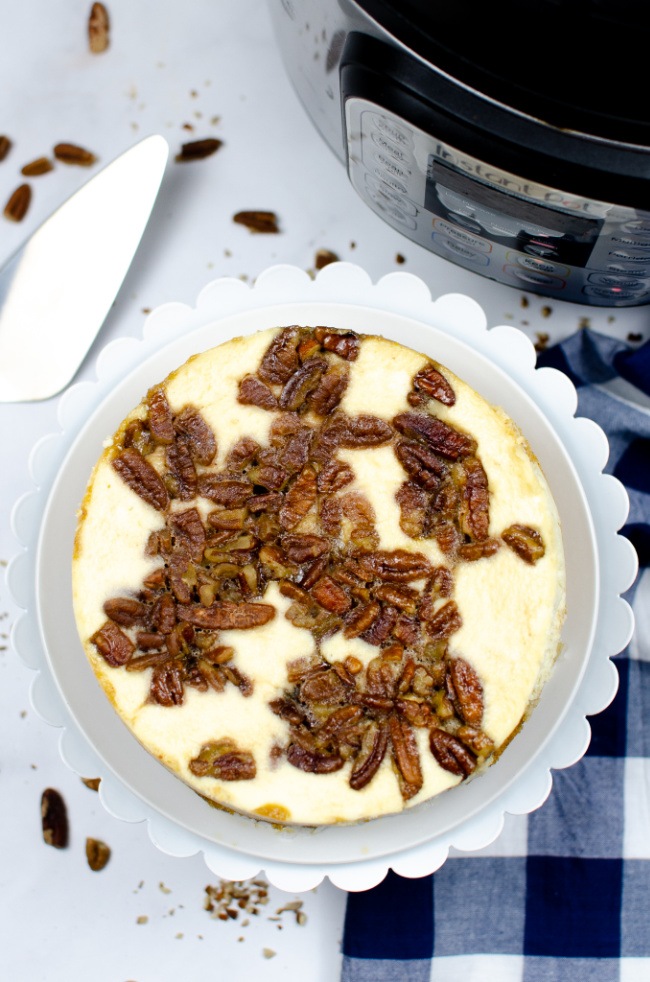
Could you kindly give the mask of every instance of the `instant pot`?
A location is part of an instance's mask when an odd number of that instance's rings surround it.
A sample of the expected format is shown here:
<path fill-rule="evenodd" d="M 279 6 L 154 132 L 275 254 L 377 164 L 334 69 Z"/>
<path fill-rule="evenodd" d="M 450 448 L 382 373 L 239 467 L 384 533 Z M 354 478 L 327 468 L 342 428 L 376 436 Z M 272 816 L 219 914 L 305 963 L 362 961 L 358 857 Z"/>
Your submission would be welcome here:
<path fill-rule="evenodd" d="M 306 110 L 328 144 L 345 163 L 353 186 L 372 210 L 402 234 L 436 254 L 501 283 L 569 301 L 602 306 L 632 306 L 650 303 L 650 117 L 647 75 L 650 35 L 646 0 L 556 0 L 434 3 L 430 0 L 269 0 L 276 37 L 286 69 Z"/>

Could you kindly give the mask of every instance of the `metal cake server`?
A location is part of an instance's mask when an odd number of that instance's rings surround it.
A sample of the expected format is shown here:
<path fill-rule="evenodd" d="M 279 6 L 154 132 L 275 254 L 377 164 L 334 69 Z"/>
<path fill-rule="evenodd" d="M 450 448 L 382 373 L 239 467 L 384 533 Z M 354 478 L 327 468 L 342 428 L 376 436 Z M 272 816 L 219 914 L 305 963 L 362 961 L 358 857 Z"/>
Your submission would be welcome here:
<path fill-rule="evenodd" d="M 103 323 L 131 263 L 157 197 L 169 153 L 169 146 L 163 136 L 155 135 L 143 140 L 103 169 L 53 213 L 0 270 L 0 402 L 37 401 L 59 393 L 72 379 Z"/>

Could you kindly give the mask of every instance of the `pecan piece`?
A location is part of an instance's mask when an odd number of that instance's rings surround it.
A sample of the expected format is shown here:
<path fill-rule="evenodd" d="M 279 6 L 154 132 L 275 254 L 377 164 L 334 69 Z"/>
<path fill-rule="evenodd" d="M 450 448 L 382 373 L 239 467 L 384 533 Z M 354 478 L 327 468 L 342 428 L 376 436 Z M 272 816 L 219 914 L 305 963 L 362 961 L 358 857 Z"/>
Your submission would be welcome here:
<path fill-rule="evenodd" d="M 277 491 L 273 491 L 252 496 L 246 499 L 246 504 L 250 512 L 254 513 L 263 512 L 273 513 L 278 511 L 283 500 L 283 495 Z"/>
<path fill-rule="evenodd" d="M 318 475 L 317 484 L 318 491 L 324 494 L 330 494 L 341 489 L 354 480 L 354 473 L 349 465 L 332 457 L 325 464 Z"/>
<path fill-rule="evenodd" d="M 326 416 L 334 410 L 339 404 L 347 387 L 349 379 L 349 372 L 343 368 L 334 368 L 322 377 L 317 387 L 308 395 L 307 402 L 313 411 L 322 416 Z"/>
<path fill-rule="evenodd" d="M 354 417 L 347 417 L 339 443 L 341 447 L 354 449 L 376 447 L 387 443 L 392 439 L 393 435 L 390 425 L 383 420 L 369 414 L 364 414 Z"/>
<path fill-rule="evenodd" d="M 128 636 L 112 621 L 107 621 L 90 639 L 104 659 L 112 667 L 117 667 L 125 664 L 130 658 L 134 650 L 134 645 Z"/>
<path fill-rule="evenodd" d="M 208 609 L 199 604 L 178 604 L 177 609 L 178 620 L 191 624 L 196 627 L 220 630 L 226 630 L 230 629 L 243 630 L 252 629 L 267 623 L 275 616 L 275 609 L 272 605 L 259 603 L 237 603 L 226 601 L 213 603 Z"/>
<path fill-rule="evenodd" d="M 438 456 L 426 447 L 413 441 L 398 441 L 395 446 L 395 454 L 406 471 L 414 482 L 430 492 L 436 490 L 447 472 L 447 467 L 444 462 L 440 460 Z"/>
<path fill-rule="evenodd" d="M 311 594 L 320 605 L 331 612 L 340 615 L 345 614 L 351 608 L 351 601 L 344 589 L 340 586 L 329 576 L 322 576 L 311 589 Z"/>
<path fill-rule="evenodd" d="M 446 378 L 436 369 L 431 364 L 417 372 L 413 380 L 413 385 L 416 391 L 423 392 L 428 396 L 442 403 L 447 406 L 454 406 L 456 399 L 454 390 Z"/>
<path fill-rule="evenodd" d="M 166 635 L 172 632 L 176 623 L 176 605 L 172 597 L 169 593 L 163 593 L 154 603 L 152 608 L 150 617 L 152 626 L 156 628 L 160 633 Z"/>
<path fill-rule="evenodd" d="M 321 345 L 325 349 L 333 352 L 348 361 L 353 361 L 357 359 L 360 348 L 360 342 L 358 336 L 352 331 L 346 331 L 327 327 L 319 326 L 314 329 L 314 335 Z"/>
<path fill-rule="evenodd" d="M 426 531 L 428 520 L 428 498 L 425 492 L 412 481 L 406 481 L 400 487 L 396 493 L 395 497 L 400 509 L 400 527 L 405 534 L 412 538 L 423 537 Z"/>
<path fill-rule="evenodd" d="M 173 494 L 177 493 L 181 500 L 188 501 L 196 496 L 198 489 L 198 478 L 190 450 L 189 443 L 185 437 L 179 435 L 172 444 L 167 447 L 166 458 L 169 469 L 175 480 Z"/>
<path fill-rule="evenodd" d="M 500 547 L 500 542 L 496 539 L 483 539 L 483 540 L 467 543 L 459 547 L 457 551 L 458 558 L 466 562 L 471 562 L 494 555 Z"/>
<path fill-rule="evenodd" d="M 437 639 L 447 638 L 460 629 L 462 625 L 462 617 L 455 601 L 448 601 L 435 612 L 428 621 L 427 626 L 430 637 Z M 420 614 L 423 617 L 422 607 Z"/>
<path fill-rule="evenodd" d="M 295 411 L 304 403 L 309 393 L 316 389 L 327 368 L 327 363 L 319 358 L 313 357 L 305 360 L 288 379 L 283 388 L 278 401 L 281 409 Z"/>
<path fill-rule="evenodd" d="M 253 493 L 253 486 L 249 481 L 227 479 L 220 475 L 210 474 L 199 475 L 197 491 L 201 496 L 227 508 L 236 508 L 245 504 Z"/>
<path fill-rule="evenodd" d="M 278 401 L 275 395 L 269 387 L 259 379 L 251 375 L 247 375 L 240 381 L 237 399 L 239 403 L 246 405 L 253 405 L 266 410 L 271 411 L 277 410 L 278 406 Z"/>
<path fill-rule="evenodd" d="M 278 233 L 279 229 L 277 217 L 275 213 L 271 211 L 258 211 L 250 210 L 236 213 L 233 217 L 234 222 L 245 226 L 252 232 L 270 234 Z"/>
<path fill-rule="evenodd" d="M 181 145 L 180 153 L 175 156 L 175 162 L 183 162 L 206 158 L 219 150 L 224 142 L 216 138 L 205 138 L 198 140 L 189 142 Z"/>
<path fill-rule="evenodd" d="M 200 413 L 191 406 L 187 406 L 174 418 L 174 429 L 186 439 L 192 456 L 200 463 L 204 465 L 210 464 L 216 455 L 217 445 L 213 432 Z"/>
<path fill-rule="evenodd" d="M 347 696 L 348 686 L 332 668 L 326 671 L 321 671 L 311 675 L 300 684 L 300 697 L 303 702 L 330 705 L 345 700 Z"/>
<path fill-rule="evenodd" d="M 103 606 L 104 611 L 109 618 L 117 624 L 123 627 L 131 627 L 137 624 L 145 624 L 150 609 L 142 602 L 134 598 L 122 597 L 108 599 Z"/>
<path fill-rule="evenodd" d="M 32 193 L 29 184 L 21 184 L 10 196 L 4 209 L 4 215 L 8 220 L 16 222 L 22 221 L 26 214 L 30 204 Z"/>
<path fill-rule="evenodd" d="M 206 543 L 206 533 L 199 512 L 195 507 L 181 512 L 176 512 L 169 517 L 168 523 L 176 538 L 180 538 L 188 547 L 190 558 L 195 562 L 201 561 Z"/>
<path fill-rule="evenodd" d="M 40 176 L 53 170 L 53 165 L 47 157 L 43 157 L 35 159 L 21 168 L 21 174 L 24 176 L 31 177 Z"/>
<path fill-rule="evenodd" d="M 417 744 L 413 731 L 406 719 L 395 716 L 391 716 L 389 720 L 390 735 L 395 761 L 401 778 L 400 787 L 404 800 L 408 800 L 420 791 L 423 783 Z"/>
<path fill-rule="evenodd" d="M 380 600 L 393 605 L 406 612 L 412 615 L 415 613 L 417 602 L 419 598 L 419 594 L 413 589 L 403 586 L 396 586 L 392 584 L 383 584 L 375 589 L 375 596 Z"/>
<path fill-rule="evenodd" d="M 455 658 L 450 662 L 449 670 L 455 696 L 455 704 L 458 713 L 466 724 L 472 727 L 480 727 L 483 714 L 483 688 L 476 672 L 463 658 Z"/>
<path fill-rule="evenodd" d="M 330 773 L 340 769 L 344 764 L 344 759 L 338 754 L 327 754 L 305 749 L 297 744 L 292 744 L 287 751 L 287 759 L 291 765 L 307 773 Z"/>
<path fill-rule="evenodd" d="M 519 557 L 532 566 L 545 555 L 545 547 L 541 534 L 536 530 L 530 527 L 518 524 L 512 524 L 502 534 L 502 539 Z"/>
<path fill-rule="evenodd" d="M 46 787 L 41 797 L 41 811 L 42 831 L 44 842 L 49 845 L 59 849 L 65 848 L 68 843 L 68 822 L 66 805 L 62 796 L 56 789 Z"/>
<path fill-rule="evenodd" d="M 362 715 L 362 711 L 361 706 L 349 705 L 334 711 L 317 731 L 317 737 L 319 741 L 324 743 L 332 739 L 341 729 L 358 720 Z"/>
<path fill-rule="evenodd" d="M 169 707 L 182 704 L 184 700 L 183 669 L 179 662 L 168 660 L 160 664 L 154 666 L 150 686 L 150 697 L 152 701 L 164 706 Z"/>
<path fill-rule="evenodd" d="M 360 790 L 370 782 L 379 768 L 385 756 L 388 745 L 389 735 L 389 729 L 387 721 L 376 722 L 372 721 L 365 730 L 362 739 L 361 748 L 352 768 L 349 780 L 350 787 L 354 790 Z"/>
<path fill-rule="evenodd" d="M 157 387 L 149 391 L 147 398 L 149 426 L 150 433 L 156 441 L 166 444 L 173 443 L 175 434 L 174 429 L 172 412 L 165 393 L 161 387 Z"/>
<path fill-rule="evenodd" d="M 230 450 L 226 459 L 226 469 L 229 471 L 241 471 L 248 465 L 258 452 L 260 448 L 259 444 L 250 437 L 242 437 Z"/>
<path fill-rule="evenodd" d="M 92 53 L 101 53 L 107 49 L 109 45 L 109 19 L 107 11 L 103 3 L 99 2 L 93 2 L 88 22 L 88 28 L 89 48 Z"/>
<path fill-rule="evenodd" d="M 11 140 L 5 135 L 0 135 L 0 161 L 4 160 L 12 146 Z"/>
<path fill-rule="evenodd" d="M 463 479 L 461 497 L 461 505 L 459 515 L 461 531 L 478 540 L 484 540 L 488 537 L 489 525 L 489 497 L 487 476 L 481 462 L 475 457 L 470 457 L 461 465 Z"/>
<path fill-rule="evenodd" d="M 279 516 L 280 524 L 284 529 L 291 530 L 305 517 L 316 499 L 317 488 L 316 483 L 316 472 L 312 464 L 306 464 L 285 496 L 285 500 L 280 509 Z"/>
<path fill-rule="evenodd" d="M 359 565 L 380 579 L 396 583 L 405 583 L 426 577 L 431 574 L 431 566 L 429 561 L 423 553 L 412 553 L 405 550 L 398 549 L 391 551 L 378 551 L 358 557 Z"/>
<path fill-rule="evenodd" d="M 191 773 L 198 777 L 209 776 L 226 781 L 251 780 L 256 776 L 256 765 L 254 756 L 251 752 L 237 748 L 234 742 L 228 738 L 223 739 L 203 745 L 197 757 L 191 759 L 188 766 Z"/>
<path fill-rule="evenodd" d="M 302 426 L 301 429 L 289 436 L 285 444 L 278 453 L 278 460 L 281 466 L 291 473 L 301 470 L 308 460 L 310 444 L 313 436 L 313 430 Z"/>
<path fill-rule="evenodd" d="M 299 360 L 296 348 L 300 338 L 299 329 L 294 326 L 285 328 L 276 336 L 267 349 L 263 357 L 257 374 L 263 381 L 273 384 L 283 384 L 287 382 L 299 365 Z"/>
<path fill-rule="evenodd" d="M 371 626 L 361 634 L 362 639 L 368 643 L 379 647 L 391 634 L 396 624 L 398 617 L 398 612 L 396 608 L 391 606 L 387 606 L 382 608 L 379 614 L 374 620 Z"/>
<path fill-rule="evenodd" d="M 290 559 L 294 562 L 300 564 L 312 559 L 318 558 L 329 551 L 329 543 L 327 539 L 316 535 L 308 534 L 301 535 L 293 534 L 283 536 L 282 545 Z"/>
<path fill-rule="evenodd" d="M 409 437 L 423 440 L 435 452 L 448 459 L 455 460 L 462 456 L 472 454 L 476 448 L 476 442 L 436 417 L 425 414 L 407 412 L 399 414 L 393 419 L 393 424 L 398 431 Z"/>
<path fill-rule="evenodd" d="M 83 148 L 67 143 L 60 143 L 55 146 L 53 152 L 56 159 L 66 164 L 90 167 L 97 161 L 95 155 Z"/>
<path fill-rule="evenodd" d="M 111 851 L 107 844 L 101 840 L 89 837 L 87 837 L 85 850 L 88 864 L 92 871 L 101 871 L 106 865 L 110 859 Z"/>
<path fill-rule="evenodd" d="M 166 488 L 159 474 L 138 451 L 133 448 L 127 448 L 112 460 L 112 466 L 127 485 L 146 502 L 161 512 L 169 506 L 169 496 Z"/>
<path fill-rule="evenodd" d="M 476 768 L 476 759 L 463 743 L 450 733 L 434 727 L 430 732 L 430 749 L 439 766 L 453 774 L 463 778 L 467 777 Z"/>
<path fill-rule="evenodd" d="M 381 612 L 381 607 L 379 603 L 373 601 L 368 604 L 359 606 L 350 611 L 345 618 L 344 625 L 344 637 L 348 639 L 361 635 L 368 630 Z"/>

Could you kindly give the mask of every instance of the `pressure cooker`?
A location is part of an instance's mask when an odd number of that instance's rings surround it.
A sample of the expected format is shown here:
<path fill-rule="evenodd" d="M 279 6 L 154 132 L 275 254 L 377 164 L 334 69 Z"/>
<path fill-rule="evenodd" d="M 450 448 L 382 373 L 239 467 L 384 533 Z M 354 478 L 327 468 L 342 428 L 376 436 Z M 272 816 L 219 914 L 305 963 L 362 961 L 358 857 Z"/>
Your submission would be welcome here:
<path fill-rule="evenodd" d="M 501 283 L 582 304 L 618 307 L 650 303 L 650 118 L 647 71 L 650 48 L 650 21 L 645 0 L 549 0 L 488 2 L 408 0 L 268 0 L 275 33 L 285 68 L 306 110 L 327 143 L 346 165 L 351 183 L 367 205 L 387 223 L 424 248 Z"/>

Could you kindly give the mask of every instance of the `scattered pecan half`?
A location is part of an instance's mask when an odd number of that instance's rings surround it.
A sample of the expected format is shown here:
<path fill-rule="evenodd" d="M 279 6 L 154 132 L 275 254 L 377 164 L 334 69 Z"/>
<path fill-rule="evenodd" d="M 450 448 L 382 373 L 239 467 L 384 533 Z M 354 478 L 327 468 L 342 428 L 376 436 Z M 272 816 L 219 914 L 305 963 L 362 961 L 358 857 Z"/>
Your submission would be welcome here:
<path fill-rule="evenodd" d="M 42 794 L 41 801 L 41 814 L 43 839 L 45 843 L 59 849 L 65 848 L 68 843 L 68 821 L 66 805 L 62 796 L 56 789 L 46 788 Z"/>

